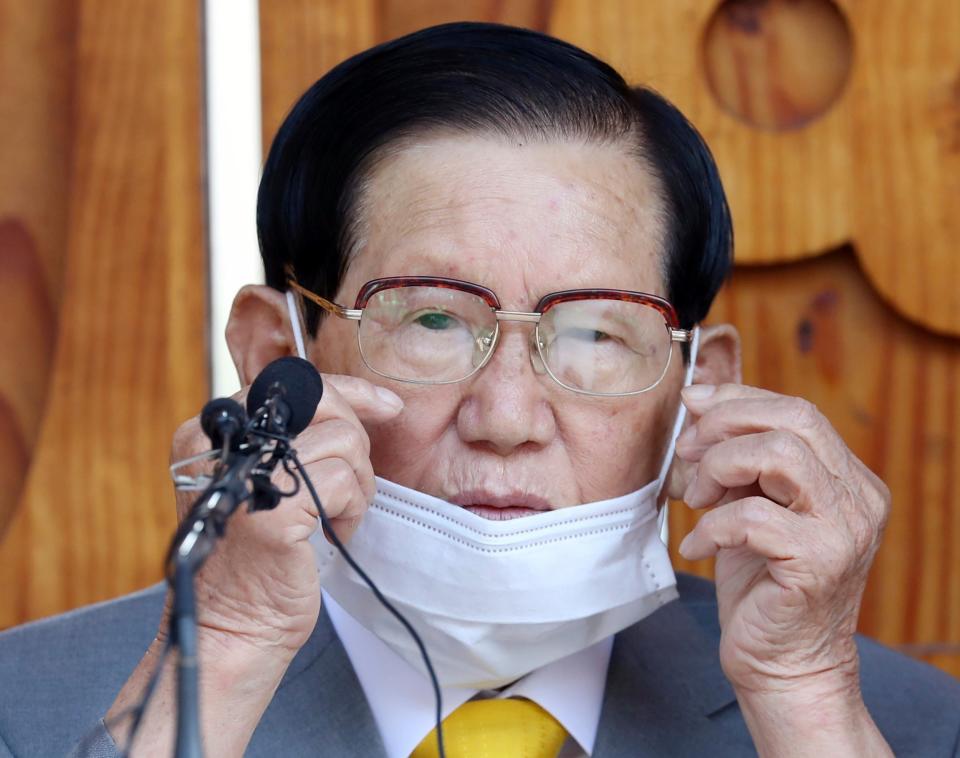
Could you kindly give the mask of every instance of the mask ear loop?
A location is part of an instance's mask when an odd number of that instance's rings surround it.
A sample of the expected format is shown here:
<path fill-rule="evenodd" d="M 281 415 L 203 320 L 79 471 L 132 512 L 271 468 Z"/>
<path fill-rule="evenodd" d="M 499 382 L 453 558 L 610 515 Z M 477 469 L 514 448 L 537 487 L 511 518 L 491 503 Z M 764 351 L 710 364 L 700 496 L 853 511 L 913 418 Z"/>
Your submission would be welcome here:
<path fill-rule="evenodd" d="M 298 304 L 297 299 L 293 290 L 289 289 L 285 292 L 285 296 L 291 328 L 298 357 L 304 360 L 308 360 L 305 347 L 304 335 L 306 328 L 302 316 L 302 311 Z M 317 522 L 317 528 L 321 527 L 321 519 L 318 515 Z"/>
<path fill-rule="evenodd" d="M 673 461 L 677 439 L 681 433 L 686 416 L 687 408 L 681 401 L 678 410 L 665 455 L 658 478 L 658 502 L 663 495 L 663 502 L 658 514 L 658 525 L 663 543 L 668 545 L 668 503 L 664 493 L 662 492 L 666 478 Z M 690 343 L 689 358 L 685 373 L 683 387 L 691 386 L 692 382 L 698 353 L 700 334 L 700 326 L 695 326 L 692 331 L 692 338 Z"/>
<path fill-rule="evenodd" d="M 294 339 L 298 357 L 305 360 L 307 359 L 303 335 L 305 331 L 305 325 L 303 324 L 301 311 L 297 306 L 294 294 L 292 290 L 287 290 L 285 294 L 291 327 Z"/>

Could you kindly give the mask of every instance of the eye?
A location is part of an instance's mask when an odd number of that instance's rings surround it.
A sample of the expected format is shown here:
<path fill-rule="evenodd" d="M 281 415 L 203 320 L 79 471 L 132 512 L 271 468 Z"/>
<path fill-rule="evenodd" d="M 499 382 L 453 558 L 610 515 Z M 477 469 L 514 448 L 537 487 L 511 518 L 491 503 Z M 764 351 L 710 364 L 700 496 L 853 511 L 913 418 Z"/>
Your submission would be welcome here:
<path fill-rule="evenodd" d="M 445 330 L 453 328 L 457 326 L 457 320 L 453 317 L 447 314 L 439 312 L 427 312 L 419 315 L 413 321 L 417 324 L 429 330 Z"/>
<path fill-rule="evenodd" d="M 612 340 L 615 338 L 605 332 L 598 330 L 586 328 L 571 328 L 564 331 L 562 336 L 567 337 L 581 341 L 592 343 L 598 343 Z"/>

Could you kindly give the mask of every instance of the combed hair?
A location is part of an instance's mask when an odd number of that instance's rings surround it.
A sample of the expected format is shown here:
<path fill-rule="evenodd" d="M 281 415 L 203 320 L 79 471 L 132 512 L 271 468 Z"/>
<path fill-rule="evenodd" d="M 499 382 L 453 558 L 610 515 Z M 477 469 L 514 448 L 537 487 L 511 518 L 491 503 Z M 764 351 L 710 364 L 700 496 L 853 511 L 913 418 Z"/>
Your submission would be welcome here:
<path fill-rule="evenodd" d="M 704 319 L 731 266 L 733 238 L 728 205 L 713 157 L 700 135 L 679 110 L 659 94 L 644 87 L 631 88 L 611 66 L 575 46 L 535 31 L 494 24 L 461 22 L 432 27 L 371 48 L 339 64 L 309 88 L 290 111 L 274 139 L 266 161 L 258 195 L 257 227 L 268 285 L 285 291 L 286 267 L 291 265 L 300 283 L 328 299 L 334 299 L 349 263 L 356 230 L 358 195 L 366 174 L 383 148 L 434 131 L 491 134 L 516 137 L 626 142 L 637 159 L 645 162 L 659 180 L 666 205 L 666 236 L 662 258 L 667 293 L 686 329 Z M 311 304 L 306 315 L 308 331 L 315 335 L 321 312 Z"/>

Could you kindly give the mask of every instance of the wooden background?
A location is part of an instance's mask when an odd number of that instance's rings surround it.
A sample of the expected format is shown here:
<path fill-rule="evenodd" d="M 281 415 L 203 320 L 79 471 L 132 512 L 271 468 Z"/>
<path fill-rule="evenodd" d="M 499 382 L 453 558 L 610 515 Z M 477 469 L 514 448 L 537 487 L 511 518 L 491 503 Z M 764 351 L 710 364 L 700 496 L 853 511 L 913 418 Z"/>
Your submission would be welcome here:
<path fill-rule="evenodd" d="M 743 336 L 746 381 L 813 400 L 827 414 L 857 454 L 886 480 L 894 493 L 894 512 L 869 584 L 861 630 L 960 676 L 960 287 L 960 7 L 954 0 L 886 0 L 882 3 L 837 2 L 841 13 L 820 0 L 693 0 L 460 0 L 261 0 L 261 29 L 264 142 L 268 142 L 296 96 L 334 64 L 371 44 L 429 24 L 466 18 L 501 21 L 545 30 L 601 54 L 634 81 L 652 84 L 677 103 L 703 132 L 717 155 L 735 215 L 738 266 L 710 319 L 737 323 Z M 195 1 L 0 0 L 0 335 L 0 587 L 0 627 L 106 598 L 155 581 L 174 515 L 165 466 L 171 431 L 207 396 L 201 158 L 200 9 Z M 689 530 L 694 516 L 680 506 L 670 512 L 674 540 Z M 679 562 L 682 567 L 709 575 L 711 566 Z"/>

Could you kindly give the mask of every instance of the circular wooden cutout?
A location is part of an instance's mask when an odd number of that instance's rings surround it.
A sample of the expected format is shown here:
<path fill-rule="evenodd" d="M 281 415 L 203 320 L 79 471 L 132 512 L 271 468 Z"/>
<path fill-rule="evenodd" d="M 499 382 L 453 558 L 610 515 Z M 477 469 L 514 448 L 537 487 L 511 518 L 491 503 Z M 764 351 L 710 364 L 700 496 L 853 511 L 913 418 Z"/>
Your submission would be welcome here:
<path fill-rule="evenodd" d="M 704 63 L 706 76 L 713 95 L 724 109 L 751 126 L 771 130 L 795 129 L 824 114 L 839 97 L 850 73 L 853 43 L 849 24 L 844 14 L 832 0 L 724 0 L 714 11 L 706 27 L 704 38 Z"/>

